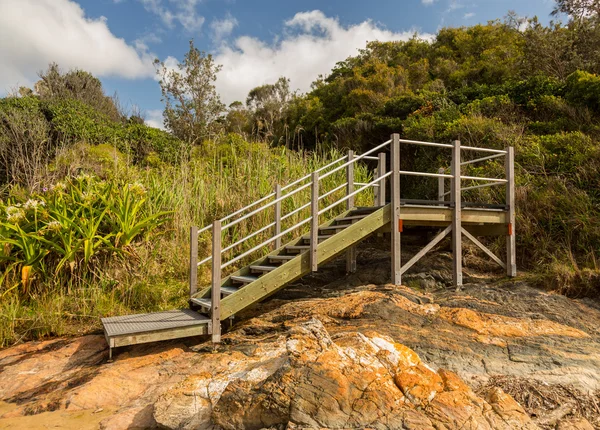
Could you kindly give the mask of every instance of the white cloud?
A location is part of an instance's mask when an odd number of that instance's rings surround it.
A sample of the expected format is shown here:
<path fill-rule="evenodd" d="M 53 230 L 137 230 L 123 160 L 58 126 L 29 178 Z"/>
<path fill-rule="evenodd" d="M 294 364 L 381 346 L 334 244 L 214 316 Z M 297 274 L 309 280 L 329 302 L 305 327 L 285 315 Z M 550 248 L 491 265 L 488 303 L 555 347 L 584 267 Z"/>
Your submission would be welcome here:
<path fill-rule="evenodd" d="M 465 19 L 469 19 L 474 17 L 475 15 L 475 13 L 473 12 L 468 12 L 470 13 L 465 13 L 463 17 Z"/>
<path fill-rule="evenodd" d="M 188 32 L 198 31 L 204 23 L 205 18 L 197 13 L 196 7 L 200 0 L 169 0 L 167 4 L 162 0 L 139 0 L 143 5 L 146 10 L 160 17 L 164 24 L 170 28 L 174 27 L 175 21 L 178 21 Z M 171 10 L 170 6 L 174 7 Z"/>
<path fill-rule="evenodd" d="M 422 4 L 427 5 L 431 5 L 437 0 L 421 0 Z"/>
<path fill-rule="evenodd" d="M 217 42 L 221 41 L 229 36 L 232 32 L 234 28 L 238 25 L 238 20 L 228 14 L 224 19 L 220 20 L 216 20 L 212 21 L 210 26 L 213 32 L 213 41 Z"/>
<path fill-rule="evenodd" d="M 137 49 L 111 33 L 105 18 L 93 19 L 87 18 L 79 5 L 72 0 L 1 0 L 0 8 L 0 94 L 20 85 L 30 86 L 37 78 L 37 72 L 46 68 L 50 62 L 57 62 L 62 69 L 81 68 L 99 77 L 112 76 L 136 78 L 153 76 L 152 55 L 140 44 Z"/>
<path fill-rule="evenodd" d="M 145 121 L 146 125 L 160 129 L 165 130 L 163 119 L 163 110 L 146 110 Z"/>
<path fill-rule="evenodd" d="M 233 43 L 222 44 L 215 56 L 215 62 L 224 66 L 215 83 L 226 105 L 236 100 L 245 100 L 248 92 L 254 87 L 267 83 L 274 83 L 281 75 L 291 79 L 291 88 L 306 91 L 310 89 L 310 84 L 321 74 L 327 74 L 337 62 L 357 53 L 357 48 L 364 48 L 368 41 L 388 41 L 407 40 L 413 36 L 414 31 L 394 32 L 382 28 L 370 21 L 346 27 L 341 25 L 337 19 L 325 16 L 321 11 L 297 13 L 294 17 L 284 23 L 284 34 L 273 43 L 269 44 L 255 38 L 247 36 L 238 37 Z M 432 39 L 433 35 L 423 34 L 421 38 Z"/>

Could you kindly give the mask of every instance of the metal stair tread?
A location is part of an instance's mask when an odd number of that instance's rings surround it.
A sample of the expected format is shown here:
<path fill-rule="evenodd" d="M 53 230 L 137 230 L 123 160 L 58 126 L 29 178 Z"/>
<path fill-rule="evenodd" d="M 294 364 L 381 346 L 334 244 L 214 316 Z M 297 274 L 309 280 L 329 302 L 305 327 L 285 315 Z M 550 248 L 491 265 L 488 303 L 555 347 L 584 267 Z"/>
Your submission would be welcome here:
<path fill-rule="evenodd" d="M 357 215 L 335 218 L 335 221 L 351 221 L 363 219 L 367 216 L 369 215 L 367 214 L 363 215 Z"/>
<path fill-rule="evenodd" d="M 259 278 L 258 277 L 245 275 L 239 275 L 237 276 L 231 276 L 231 279 L 238 282 L 247 283 L 245 284 L 250 283 L 255 281 Z"/>
<path fill-rule="evenodd" d="M 221 293 L 224 295 L 230 295 L 240 290 L 238 288 L 231 286 L 221 286 Z"/>
<path fill-rule="evenodd" d="M 271 256 L 267 256 L 267 258 L 272 260 L 279 261 L 288 261 L 293 259 L 296 258 L 296 255 L 273 255 Z"/>
<path fill-rule="evenodd" d="M 274 270 L 277 269 L 277 266 L 273 266 L 257 265 L 252 265 L 251 264 L 250 269 L 253 270 L 261 271 L 266 272 L 264 271 L 269 272 Z"/>
<path fill-rule="evenodd" d="M 202 306 L 202 307 L 210 309 L 212 305 L 211 303 L 211 299 L 209 298 L 191 298 L 190 301 L 195 304 Z"/>
<path fill-rule="evenodd" d="M 339 225 L 329 226 L 325 227 L 321 227 L 318 229 L 324 231 L 337 230 L 341 230 L 346 228 L 352 225 L 353 224 L 341 224 Z"/>

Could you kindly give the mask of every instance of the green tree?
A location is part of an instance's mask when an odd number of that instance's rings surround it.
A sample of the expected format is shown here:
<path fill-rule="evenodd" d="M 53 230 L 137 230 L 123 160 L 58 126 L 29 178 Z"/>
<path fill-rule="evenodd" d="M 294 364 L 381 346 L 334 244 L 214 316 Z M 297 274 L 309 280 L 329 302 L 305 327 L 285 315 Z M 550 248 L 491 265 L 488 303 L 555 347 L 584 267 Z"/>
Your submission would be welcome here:
<path fill-rule="evenodd" d="M 200 143 L 205 139 L 210 139 L 221 132 L 222 125 L 219 121 L 224 111 L 225 107 L 216 91 L 214 83 L 222 66 L 215 64 L 212 55 L 199 51 L 191 40 L 189 44 L 189 50 L 185 55 L 183 62 L 177 64 L 174 68 L 170 68 L 163 62 L 155 59 L 155 64 L 160 81 L 163 101 L 166 105 L 163 113 L 165 126 L 177 137 L 192 145 Z"/>

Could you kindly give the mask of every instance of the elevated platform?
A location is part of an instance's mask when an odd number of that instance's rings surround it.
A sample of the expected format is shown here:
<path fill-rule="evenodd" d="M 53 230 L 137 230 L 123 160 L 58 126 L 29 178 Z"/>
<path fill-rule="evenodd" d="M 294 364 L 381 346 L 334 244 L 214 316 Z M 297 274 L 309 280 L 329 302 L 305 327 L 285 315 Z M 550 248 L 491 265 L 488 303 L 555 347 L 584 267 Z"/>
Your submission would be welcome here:
<path fill-rule="evenodd" d="M 109 347 L 109 359 L 112 359 L 112 349 L 116 347 L 172 339 L 209 334 L 210 328 L 210 318 L 190 309 L 182 309 L 160 312 L 102 318 L 101 320 Z"/>

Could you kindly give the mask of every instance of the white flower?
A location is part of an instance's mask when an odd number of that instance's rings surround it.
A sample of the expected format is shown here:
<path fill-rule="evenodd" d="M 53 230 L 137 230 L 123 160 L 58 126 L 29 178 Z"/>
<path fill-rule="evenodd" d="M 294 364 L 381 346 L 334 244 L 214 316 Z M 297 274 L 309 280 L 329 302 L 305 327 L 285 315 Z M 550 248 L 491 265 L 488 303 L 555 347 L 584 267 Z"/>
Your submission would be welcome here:
<path fill-rule="evenodd" d="M 76 178 L 77 180 L 82 181 L 88 180 L 92 179 L 92 176 L 88 174 L 84 173 L 80 173 Z"/>
<path fill-rule="evenodd" d="M 37 210 L 39 206 L 40 207 L 44 207 L 46 202 L 42 201 L 33 199 L 28 199 L 23 206 L 24 210 L 31 210 L 29 209 Z"/>
<path fill-rule="evenodd" d="M 95 201 L 96 199 L 95 195 L 92 193 L 87 191 L 82 193 L 82 199 L 85 203 L 89 203 Z"/>
<path fill-rule="evenodd" d="M 62 228 L 62 226 L 59 221 L 54 220 L 54 221 L 49 222 L 46 226 L 46 229 L 50 231 L 57 232 L 61 230 Z"/>
<path fill-rule="evenodd" d="M 52 186 L 51 189 L 51 190 L 59 192 L 61 192 L 65 191 L 67 187 L 65 183 L 63 182 L 58 182 Z"/>
<path fill-rule="evenodd" d="M 139 195 L 144 195 L 146 192 L 144 185 L 139 182 L 136 182 L 132 184 L 128 184 L 128 189 L 133 193 Z"/>
<path fill-rule="evenodd" d="M 10 206 L 6 208 L 7 217 L 7 221 L 17 223 L 20 221 L 25 218 L 25 214 L 24 210 L 16 206 Z"/>

